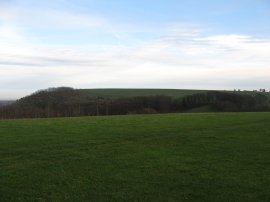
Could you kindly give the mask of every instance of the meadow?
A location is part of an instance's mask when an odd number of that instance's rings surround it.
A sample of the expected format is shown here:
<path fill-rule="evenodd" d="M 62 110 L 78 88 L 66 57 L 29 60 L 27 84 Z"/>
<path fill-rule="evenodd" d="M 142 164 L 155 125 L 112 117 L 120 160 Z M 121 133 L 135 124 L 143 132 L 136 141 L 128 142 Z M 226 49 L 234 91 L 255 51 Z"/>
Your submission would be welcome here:
<path fill-rule="evenodd" d="M 120 89 L 107 88 L 105 89 L 80 89 L 80 92 L 81 91 L 90 95 L 90 96 L 97 97 L 101 97 L 113 99 L 121 98 L 126 97 L 147 96 L 155 96 L 160 95 L 169 96 L 173 98 L 181 98 L 192 95 L 201 93 L 212 92 L 216 91 L 214 90 L 203 90 L 183 89 L 127 89 L 129 88 L 125 89 L 124 88 Z M 225 91 L 226 92 L 233 92 L 239 94 L 243 94 L 254 95 L 258 92 L 250 91 Z M 268 92 L 264 92 L 266 93 L 260 93 L 269 97 L 270 97 L 270 93 Z M 224 91 L 223 91 L 219 90 L 217 91 L 224 92 Z"/>
<path fill-rule="evenodd" d="M 146 96 L 153 96 L 160 95 L 169 96 L 175 98 L 180 98 L 198 93 L 204 93 L 208 91 L 204 90 L 199 90 L 179 89 L 122 89 L 112 89 L 106 88 L 108 89 L 81 89 L 81 91 L 86 93 L 94 97 L 101 97 L 113 99 L 121 98 L 126 97 Z"/>
<path fill-rule="evenodd" d="M 135 115 L 121 116 L 42 119 L 0 120 L 0 202 L 39 201 L 159 201 L 200 201 L 215 202 L 240 201 L 247 202 L 251 201 L 270 202 L 270 113 L 194 113 L 191 114 Z"/>

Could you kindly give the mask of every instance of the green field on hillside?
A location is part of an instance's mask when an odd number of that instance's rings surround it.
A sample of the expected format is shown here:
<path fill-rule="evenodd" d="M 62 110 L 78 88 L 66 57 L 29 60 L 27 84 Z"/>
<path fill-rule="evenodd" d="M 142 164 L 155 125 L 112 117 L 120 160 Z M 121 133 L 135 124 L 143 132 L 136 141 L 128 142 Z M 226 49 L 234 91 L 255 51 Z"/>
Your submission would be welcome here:
<path fill-rule="evenodd" d="M 0 120 L 0 202 L 37 201 L 156 201 L 198 201 L 217 202 L 240 201 L 247 202 L 251 201 L 270 202 L 270 113 L 213 113 L 199 114 L 177 114 L 73 118 L 18 120 Z"/>
<path fill-rule="evenodd" d="M 175 98 L 179 98 L 198 93 L 206 92 L 206 90 L 191 90 L 171 89 L 81 89 L 81 91 L 85 92 L 92 96 L 97 97 L 99 96 L 102 97 L 115 99 L 125 97 L 147 96 L 151 96 L 162 95 L 170 96 Z"/>
<path fill-rule="evenodd" d="M 162 95 L 169 96 L 175 98 L 183 98 L 183 97 L 191 95 L 200 93 L 204 93 L 208 91 L 215 91 L 213 90 L 202 90 L 182 89 L 112 89 L 109 88 L 105 89 L 80 89 L 80 91 L 84 92 L 94 97 L 101 97 L 115 99 L 125 97 L 147 96 L 153 96 Z M 225 91 L 228 92 L 232 92 L 242 94 L 246 94 L 253 95 L 259 92 L 247 91 Z M 270 92 L 265 92 L 267 93 L 261 93 L 270 97 Z"/>

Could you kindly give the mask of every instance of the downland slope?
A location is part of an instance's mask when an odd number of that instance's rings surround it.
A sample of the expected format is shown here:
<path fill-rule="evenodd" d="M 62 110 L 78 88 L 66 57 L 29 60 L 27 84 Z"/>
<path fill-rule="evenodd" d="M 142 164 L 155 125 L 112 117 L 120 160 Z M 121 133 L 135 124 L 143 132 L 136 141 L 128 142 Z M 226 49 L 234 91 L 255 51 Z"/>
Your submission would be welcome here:
<path fill-rule="evenodd" d="M 157 95 L 169 96 L 175 98 L 180 98 L 198 93 L 204 93 L 208 91 L 206 90 L 199 90 L 179 89 L 120 89 L 114 88 L 116 89 L 111 89 L 107 88 L 109 89 L 81 89 L 81 91 L 90 95 L 90 96 L 97 97 L 101 97 L 113 99 L 131 97 L 152 96 L 159 96 Z"/>
<path fill-rule="evenodd" d="M 218 202 L 237 201 L 242 202 L 253 201 L 268 202 L 270 198 L 270 134 L 270 113 L 206 113 L 200 114 L 131 115 L 123 116 L 49 119 L 9 120 L 0 120 L 0 164 L 1 168 L 0 177 L 0 197 L 2 202 L 33 201 L 147 201 L 151 202 L 178 201 L 193 201 Z"/>
<path fill-rule="evenodd" d="M 207 90 L 186 89 L 132 89 L 125 88 L 127 89 L 113 88 L 105 88 L 103 89 L 81 89 L 79 90 L 91 96 L 96 97 L 101 97 L 113 99 L 129 97 L 150 96 L 156 96 L 160 95 L 169 96 L 173 98 L 182 98 L 191 95 L 209 92 L 214 92 L 216 91 L 221 92 L 225 92 L 236 93 L 242 95 L 254 95 L 258 93 L 259 92 L 253 91 L 237 91 Z M 269 97 L 270 97 L 270 93 L 266 92 L 265 93 L 261 93 L 263 94 Z"/>
<path fill-rule="evenodd" d="M 270 93 L 242 91 L 242 92 L 223 91 L 187 90 L 159 89 L 89 89 L 83 90 L 66 87 L 52 88 L 38 91 L 29 96 L 20 99 L 8 106 L 0 107 L 0 119 L 29 118 L 69 117 L 80 116 L 115 115 L 138 114 L 173 113 L 184 112 L 245 112 L 270 111 Z"/>

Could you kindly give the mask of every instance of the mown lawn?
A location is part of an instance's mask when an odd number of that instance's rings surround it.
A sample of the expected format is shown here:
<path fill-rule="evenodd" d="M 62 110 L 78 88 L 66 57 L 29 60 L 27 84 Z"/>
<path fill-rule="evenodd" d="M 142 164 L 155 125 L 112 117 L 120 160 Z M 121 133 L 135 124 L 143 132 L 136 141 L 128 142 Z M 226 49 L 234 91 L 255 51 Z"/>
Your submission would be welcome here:
<path fill-rule="evenodd" d="M 220 202 L 249 201 L 270 202 L 270 113 L 216 113 L 203 114 L 197 113 L 195 114 L 179 114 L 128 116 L 97 117 L 0 121 L 0 202 L 13 201 L 118 201 L 207 201 Z"/>

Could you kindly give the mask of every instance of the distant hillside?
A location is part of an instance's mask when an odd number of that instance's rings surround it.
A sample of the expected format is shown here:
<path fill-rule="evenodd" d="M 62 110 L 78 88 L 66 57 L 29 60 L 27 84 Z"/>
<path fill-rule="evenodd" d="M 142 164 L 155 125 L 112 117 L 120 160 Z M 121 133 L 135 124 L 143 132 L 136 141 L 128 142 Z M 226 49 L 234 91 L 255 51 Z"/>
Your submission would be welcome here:
<path fill-rule="evenodd" d="M 91 97 L 87 94 L 69 87 L 61 87 L 57 88 L 49 88 L 44 90 L 40 90 L 30 95 L 17 100 L 16 104 L 21 105 L 34 105 L 39 107 L 44 108 L 49 104 L 51 106 L 68 104 L 68 105 L 76 103 L 81 103 L 88 102 L 90 98 Z"/>
<path fill-rule="evenodd" d="M 9 105 L 15 102 L 14 100 L 0 100 L 0 106 L 4 106 Z"/>
<path fill-rule="evenodd" d="M 62 87 L 58 88 L 51 88 L 39 91 L 18 100 L 14 103 L 9 105 L 0 107 L 0 119 L 15 118 L 37 118 L 60 117 L 89 116 L 112 115 L 139 114 L 169 113 L 188 112 L 245 112 L 270 111 L 270 98 L 269 93 L 244 91 L 222 91 L 190 90 L 156 89 L 83 89 L 79 90 L 67 87 Z"/>
<path fill-rule="evenodd" d="M 80 89 L 80 91 L 88 94 L 89 96 L 94 97 L 100 97 L 113 99 L 124 98 L 132 97 L 145 96 L 159 96 L 157 95 L 169 96 L 173 98 L 181 98 L 192 95 L 201 93 L 212 92 L 210 91 L 214 92 L 217 90 L 203 90 L 183 89 L 127 89 L 108 88 L 104 89 Z M 267 96 L 270 97 L 270 93 L 269 92 L 261 93 L 263 92 L 245 91 L 225 91 L 220 90 L 219 92 L 223 92 L 234 93 L 242 95 L 255 95 L 259 93 Z"/>
<path fill-rule="evenodd" d="M 208 91 L 206 90 L 197 90 L 177 89 L 111 89 L 107 88 L 109 89 L 80 89 L 80 91 L 81 91 L 90 95 L 90 96 L 97 97 L 101 97 L 115 99 L 119 98 L 145 96 L 159 96 L 157 95 L 169 96 L 175 98 L 180 98 L 198 93 L 204 93 Z"/>

